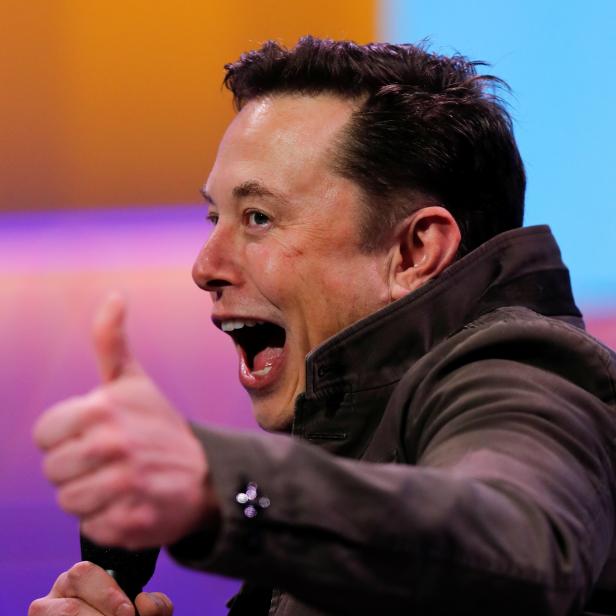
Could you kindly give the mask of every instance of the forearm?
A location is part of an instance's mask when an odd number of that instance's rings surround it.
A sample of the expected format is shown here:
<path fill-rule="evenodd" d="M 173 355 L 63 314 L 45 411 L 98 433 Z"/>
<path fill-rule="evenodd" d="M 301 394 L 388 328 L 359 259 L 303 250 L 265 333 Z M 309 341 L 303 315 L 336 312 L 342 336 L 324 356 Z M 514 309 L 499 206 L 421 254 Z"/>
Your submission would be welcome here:
<path fill-rule="evenodd" d="M 412 608 L 452 614 L 478 608 L 483 613 L 518 613 L 523 609 L 543 613 L 564 614 L 571 605 L 583 601 L 589 573 L 585 568 L 586 533 L 608 533 L 601 525 L 609 523 L 603 506 L 597 507 L 597 520 L 562 519 L 554 512 L 545 512 L 514 485 L 476 478 L 446 470 L 396 465 L 379 465 L 336 459 L 315 448 L 286 438 L 263 435 L 230 435 L 203 431 L 200 435 L 211 461 L 214 485 L 221 504 L 222 530 L 213 542 L 172 551 L 188 565 L 283 588 L 300 598 L 316 602 L 324 609 L 358 613 L 407 613 Z M 271 505 L 249 520 L 235 497 L 252 480 Z"/>

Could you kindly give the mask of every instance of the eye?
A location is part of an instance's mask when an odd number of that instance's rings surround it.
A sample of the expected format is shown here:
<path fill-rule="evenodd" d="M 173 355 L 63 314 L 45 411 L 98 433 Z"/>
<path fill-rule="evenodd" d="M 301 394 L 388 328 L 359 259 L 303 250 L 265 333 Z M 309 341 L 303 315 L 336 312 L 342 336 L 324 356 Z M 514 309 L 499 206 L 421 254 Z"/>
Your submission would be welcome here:
<path fill-rule="evenodd" d="M 219 217 L 218 213 L 214 212 L 209 212 L 206 217 L 206 220 L 213 226 L 215 226 L 218 222 Z"/>
<path fill-rule="evenodd" d="M 270 218 L 265 214 L 259 211 L 250 211 L 246 213 L 246 217 L 248 226 L 255 227 L 264 227 L 270 224 Z"/>

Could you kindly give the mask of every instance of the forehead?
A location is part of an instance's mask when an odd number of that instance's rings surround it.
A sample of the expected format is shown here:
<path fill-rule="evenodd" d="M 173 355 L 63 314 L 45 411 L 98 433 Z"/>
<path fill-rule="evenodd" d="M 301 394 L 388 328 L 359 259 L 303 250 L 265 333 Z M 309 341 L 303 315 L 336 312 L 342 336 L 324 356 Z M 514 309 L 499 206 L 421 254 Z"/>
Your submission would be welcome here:
<path fill-rule="evenodd" d="M 263 97 L 249 102 L 237 115 L 228 128 L 220 144 L 215 164 L 207 186 L 221 175 L 234 175 L 233 181 L 244 181 L 248 179 L 295 181 L 303 177 L 307 182 L 312 174 L 322 173 L 337 134 L 347 123 L 355 107 L 353 102 L 331 95 L 320 95 L 313 96 L 295 95 L 282 95 Z"/>
<path fill-rule="evenodd" d="M 321 145 L 328 144 L 334 134 L 346 124 L 354 108 L 352 101 L 328 94 L 321 94 L 313 96 L 297 95 L 279 95 L 260 98 L 249 102 L 237 115 L 229 127 L 223 140 L 223 145 L 231 140 L 239 140 L 246 142 L 256 139 L 263 140 L 266 136 L 268 141 L 282 145 L 289 140 L 310 138 L 309 142 Z"/>

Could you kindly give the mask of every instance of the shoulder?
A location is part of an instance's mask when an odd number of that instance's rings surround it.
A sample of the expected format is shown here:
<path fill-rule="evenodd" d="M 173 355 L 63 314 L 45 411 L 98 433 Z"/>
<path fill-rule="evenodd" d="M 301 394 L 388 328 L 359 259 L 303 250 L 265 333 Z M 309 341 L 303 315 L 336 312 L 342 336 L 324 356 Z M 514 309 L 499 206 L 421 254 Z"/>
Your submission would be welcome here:
<path fill-rule="evenodd" d="M 537 422 L 539 418 L 551 425 L 560 425 L 564 431 L 592 429 L 593 433 L 616 434 L 616 366 L 613 353 L 583 330 L 562 320 L 546 317 L 524 308 L 512 307 L 493 311 L 481 317 L 433 348 L 409 369 L 399 383 L 390 400 L 388 411 L 398 416 L 399 428 L 411 457 L 415 458 L 432 438 L 446 427 L 466 430 L 473 422 L 502 422 L 506 419 L 519 423 Z"/>
<path fill-rule="evenodd" d="M 408 384 L 420 375 L 422 380 L 429 376 L 437 378 L 461 369 L 477 371 L 490 367 L 492 371 L 520 372 L 521 376 L 534 373 L 535 377 L 560 378 L 585 390 L 611 405 L 616 405 L 616 357 L 611 350 L 582 329 L 563 320 L 541 315 L 524 307 L 508 307 L 493 311 L 466 325 L 463 329 L 429 351 L 405 376 Z"/>

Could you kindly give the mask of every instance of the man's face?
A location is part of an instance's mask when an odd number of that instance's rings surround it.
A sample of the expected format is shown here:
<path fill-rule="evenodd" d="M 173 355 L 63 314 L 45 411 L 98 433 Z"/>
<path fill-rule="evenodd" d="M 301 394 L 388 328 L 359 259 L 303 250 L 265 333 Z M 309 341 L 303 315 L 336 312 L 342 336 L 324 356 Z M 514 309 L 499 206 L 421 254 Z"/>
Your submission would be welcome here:
<path fill-rule="evenodd" d="M 214 324 L 229 332 L 238 350 L 240 381 L 250 394 L 257 420 L 264 429 L 277 430 L 287 428 L 292 419 L 295 399 L 305 388 L 305 357 L 312 349 L 347 326 L 390 302 L 387 252 L 367 254 L 360 249 L 359 224 L 361 203 L 358 186 L 330 170 L 333 138 L 349 119 L 353 108 L 351 103 L 326 94 L 313 97 L 288 95 L 254 100 L 245 106 L 230 125 L 220 145 L 217 158 L 204 190 L 209 207 L 209 217 L 215 226 L 194 265 L 193 276 L 198 285 L 211 292 Z"/>

